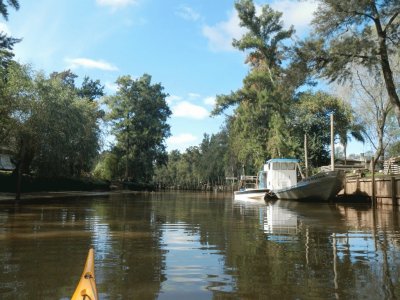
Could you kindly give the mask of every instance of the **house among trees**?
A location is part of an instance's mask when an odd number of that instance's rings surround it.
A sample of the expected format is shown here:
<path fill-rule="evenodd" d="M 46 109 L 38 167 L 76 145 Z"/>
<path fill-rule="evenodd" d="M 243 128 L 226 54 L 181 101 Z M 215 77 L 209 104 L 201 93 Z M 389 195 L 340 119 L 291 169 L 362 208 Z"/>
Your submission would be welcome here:
<path fill-rule="evenodd" d="M 4 147 L 0 147 L 0 170 L 2 170 L 11 171 L 15 169 L 15 166 L 13 162 L 12 161 L 12 155 L 13 155 L 12 151 Z"/>
<path fill-rule="evenodd" d="M 398 157 L 393 157 L 389 159 L 384 162 L 384 174 L 400 174 L 400 156 L 396 156 Z"/>

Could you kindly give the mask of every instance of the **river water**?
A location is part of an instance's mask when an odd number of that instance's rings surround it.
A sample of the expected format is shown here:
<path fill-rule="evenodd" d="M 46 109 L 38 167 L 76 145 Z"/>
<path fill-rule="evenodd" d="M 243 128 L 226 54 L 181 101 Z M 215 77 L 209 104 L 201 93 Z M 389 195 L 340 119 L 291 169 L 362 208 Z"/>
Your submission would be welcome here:
<path fill-rule="evenodd" d="M 95 252 L 95 272 L 100 299 L 354 299 L 395 299 L 400 297 L 400 221 L 398 208 L 381 207 L 374 211 L 366 204 L 334 204 L 279 201 L 269 202 L 235 202 L 231 194 L 199 193 L 114 194 L 104 197 L 30 201 L 18 205 L 0 204 L 0 299 L 70 299 L 83 268 L 88 249 L 93 245 Z"/>

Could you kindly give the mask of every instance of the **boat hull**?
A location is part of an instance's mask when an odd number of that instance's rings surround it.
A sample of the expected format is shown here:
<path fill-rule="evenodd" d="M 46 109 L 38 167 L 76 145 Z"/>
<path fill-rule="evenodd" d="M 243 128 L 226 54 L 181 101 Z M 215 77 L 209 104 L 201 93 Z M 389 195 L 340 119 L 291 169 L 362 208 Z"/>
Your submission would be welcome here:
<path fill-rule="evenodd" d="M 82 300 L 87 299 L 98 300 L 97 290 L 96 285 L 94 271 L 94 250 L 90 249 L 87 257 L 83 272 L 81 276 L 80 280 L 72 297 L 71 300 Z"/>
<path fill-rule="evenodd" d="M 335 171 L 322 172 L 308 178 L 299 182 L 295 185 L 284 189 L 273 191 L 278 199 L 297 200 L 311 200 L 326 201 L 336 196 L 343 187 L 344 183 L 344 172 L 339 170 Z"/>
<path fill-rule="evenodd" d="M 234 192 L 234 199 L 237 200 L 248 200 L 246 199 L 253 200 L 264 200 L 266 195 L 270 190 L 268 189 L 263 189 L 251 188 L 253 189 L 248 189 L 237 191 Z"/>

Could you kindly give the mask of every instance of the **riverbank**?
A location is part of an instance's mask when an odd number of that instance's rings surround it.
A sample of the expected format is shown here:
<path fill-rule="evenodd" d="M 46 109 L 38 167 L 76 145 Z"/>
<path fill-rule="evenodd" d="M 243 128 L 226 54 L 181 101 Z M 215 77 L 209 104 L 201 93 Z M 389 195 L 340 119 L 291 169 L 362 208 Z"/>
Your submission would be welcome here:
<path fill-rule="evenodd" d="M 52 192 L 63 191 L 98 191 L 100 190 L 105 191 L 110 190 L 110 182 L 89 177 L 71 178 L 65 177 L 51 178 L 37 177 L 29 175 L 23 175 L 21 179 L 21 193 L 34 193 L 52 191 Z M 15 175 L 9 172 L 0 172 L 0 193 L 15 193 L 17 188 L 17 179 Z"/>
<path fill-rule="evenodd" d="M 29 201 L 33 200 L 52 199 L 64 199 L 68 198 L 91 197 L 107 197 L 114 194 L 127 194 L 138 193 L 134 191 L 124 190 L 119 190 L 117 191 L 58 191 L 40 192 L 36 192 L 22 193 L 19 202 Z M 15 193 L 0 193 L 0 203 L 8 203 L 15 202 Z"/>

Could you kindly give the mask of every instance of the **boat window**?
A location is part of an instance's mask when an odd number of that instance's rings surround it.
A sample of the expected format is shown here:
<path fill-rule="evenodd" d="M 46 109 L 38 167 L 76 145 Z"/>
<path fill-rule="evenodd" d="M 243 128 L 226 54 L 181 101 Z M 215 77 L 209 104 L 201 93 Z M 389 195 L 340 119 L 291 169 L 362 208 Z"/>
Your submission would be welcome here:
<path fill-rule="evenodd" d="M 287 166 L 289 164 L 285 163 L 281 163 L 281 170 L 287 170 L 288 169 Z"/>
<path fill-rule="evenodd" d="M 295 164 L 293 163 L 288 163 L 288 168 L 286 169 L 291 170 L 295 170 Z"/>
<path fill-rule="evenodd" d="M 280 163 L 279 162 L 275 162 L 274 164 L 273 162 L 273 170 L 280 170 Z"/>

